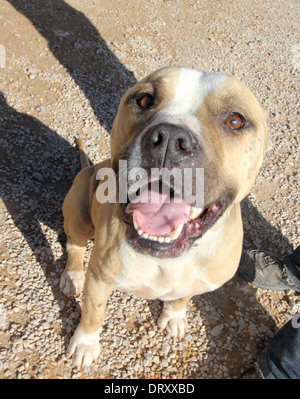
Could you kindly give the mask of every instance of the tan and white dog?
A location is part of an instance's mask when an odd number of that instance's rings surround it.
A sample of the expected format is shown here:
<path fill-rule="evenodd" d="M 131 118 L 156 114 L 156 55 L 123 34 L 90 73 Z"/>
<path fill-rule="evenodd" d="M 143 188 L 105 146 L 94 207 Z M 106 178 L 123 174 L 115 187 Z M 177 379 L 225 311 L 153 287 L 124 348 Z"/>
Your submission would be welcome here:
<path fill-rule="evenodd" d="M 67 237 L 68 261 L 60 283 L 61 291 L 68 296 L 80 293 L 84 282 L 83 257 L 88 239 L 94 238 L 94 244 L 85 280 L 81 320 L 68 347 L 69 356 L 74 355 L 74 365 L 87 368 L 100 354 L 99 333 L 103 321 L 106 302 L 112 290 L 116 288 L 143 298 L 163 300 L 163 310 L 158 322 L 159 328 L 166 328 L 173 337 L 183 337 L 186 321 L 186 303 L 192 296 L 215 290 L 235 275 L 241 255 L 243 235 L 240 202 L 249 192 L 259 172 L 268 143 L 266 116 L 255 97 L 239 80 L 221 73 L 203 72 L 181 67 L 167 67 L 154 72 L 126 92 L 121 101 L 111 134 L 111 158 L 97 165 L 84 167 L 76 177 L 63 205 L 64 226 Z M 138 200 L 112 203 L 100 203 L 97 199 L 97 191 L 105 181 L 97 179 L 97 173 L 105 168 L 113 168 L 118 180 L 120 175 L 119 160 L 127 161 L 128 173 L 135 168 L 142 168 L 148 172 L 155 168 L 204 170 L 204 202 L 201 208 L 196 199 L 191 203 L 177 192 L 171 181 L 160 181 L 155 204 L 140 200 L 147 198 L 152 194 L 151 178 L 138 192 Z M 170 201 L 164 201 L 162 185 L 167 185 L 170 190 Z M 195 189 L 197 182 L 194 176 L 189 184 Z"/>

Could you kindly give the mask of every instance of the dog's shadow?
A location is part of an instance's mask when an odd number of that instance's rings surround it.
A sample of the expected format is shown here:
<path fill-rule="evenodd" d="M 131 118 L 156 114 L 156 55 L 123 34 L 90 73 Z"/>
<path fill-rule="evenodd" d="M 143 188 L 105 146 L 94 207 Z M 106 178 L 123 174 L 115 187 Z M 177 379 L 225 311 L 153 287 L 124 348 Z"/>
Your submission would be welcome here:
<path fill-rule="evenodd" d="M 69 300 L 59 292 L 58 284 L 53 281 L 60 277 L 66 262 L 66 252 L 57 261 L 51 245 L 43 231 L 45 227 L 54 231 L 61 245 L 65 249 L 66 238 L 63 231 L 62 205 L 63 200 L 80 168 L 79 154 L 74 145 L 63 138 L 36 118 L 24 113 L 20 113 L 8 105 L 4 94 L 0 93 L 0 196 L 15 225 L 22 234 L 43 271 L 55 298 L 60 305 L 62 320 L 66 316 L 64 303 Z M 84 14 L 76 10 L 62 0 L 37 1 L 7 0 L 12 6 L 30 20 L 37 30 L 48 42 L 49 49 L 74 80 L 89 101 L 95 115 L 102 126 L 110 132 L 120 99 L 126 90 L 136 82 L 133 73 L 126 68 L 111 51 L 96 29 Z M 79 306 L 73 300 L 72 305 L 74 309 Z M 55 272 L 57 278 L 52 278 Z"/>
<path fill-rule="evenodd" d="M 1 126 L 0 133 L 0 196 L 15 225 L 22 234 L 41 268 L 43 271 L 56 300 L 62 300 L 63 296 L 59 292 L 58 286 L 53 284 L 49 274 L 62 272 L 66 258 L 66 253 L 57 261 L 52 247 L 43 231 L 45 226 L 55 232 L 61 245 L 65 248 L 65 236 L 63 231 L 62 204 L 64 197 L 72 183 L 74 176 L 80 169 L 78 154 L 75 148 L 68 142 L 35 118 L 23 113 L 19 113 L 8 105 L 2 93 L 0 93 Z"/>

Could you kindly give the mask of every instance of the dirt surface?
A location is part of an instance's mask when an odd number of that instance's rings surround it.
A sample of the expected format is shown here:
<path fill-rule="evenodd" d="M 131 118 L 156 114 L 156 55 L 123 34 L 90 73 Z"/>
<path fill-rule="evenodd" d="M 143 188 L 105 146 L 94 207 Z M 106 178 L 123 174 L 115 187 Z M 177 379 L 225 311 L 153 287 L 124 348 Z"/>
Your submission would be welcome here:
<path fill-rule="evenodd" d="M 236 277 L 215 292 L 195 297 L 190 301 L 188 315 L 189 327 L 182 341 L 174 340 L 164 331 L 157 331 L 156 323 L 161 309 L 161 302 L 138 299 L 117 291 L 110 296 L 101 338 L 102 351 L 99 360 L 87 373 L 75 370 L 65 355 L 66 347 L 79 321 L 81 297 L 72 301 L 59 292 L 59 279 L 66 261 L 61 204 L 75 175 L 79 170 L 79 157 L 75 147 L 75 138 L 80 136 L 85 139 L 90 157 L 97 162 L 109 156 L 109 134 L 121 95 L 136 81 L 155 69 L 167 65 L 184 65 L 202 70 L 228 72 L 242 79 L 260 100 L 270 117 L 270 126 L 273 148 L 267 155 L 260 175 L 254 188 L 242 206 L 245 231 L 244 248 L 257 248 L 277 254 L 290 253 L 299 243 L 299 136 L 298 132 L 300 45 L 299 31 L 300 7 L 298 0 L 255 0 L 226 1 L 148 0 L 144 1 L 52 0 L 0 0 L 0 196 L 0 256 L 0 378 L 9 378 L 241 378 L 246 376 L 277 330 L 300 311 L 299 295 L 292 291 L 278 292 L 256 289 Z"/>

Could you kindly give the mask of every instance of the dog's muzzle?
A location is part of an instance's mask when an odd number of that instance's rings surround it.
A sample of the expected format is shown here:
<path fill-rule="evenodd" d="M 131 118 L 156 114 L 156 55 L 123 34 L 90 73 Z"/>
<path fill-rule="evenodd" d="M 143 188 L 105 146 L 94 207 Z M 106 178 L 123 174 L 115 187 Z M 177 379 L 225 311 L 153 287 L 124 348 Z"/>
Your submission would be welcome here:
<path fill-rule="evenodd" d="M 220 196 L 199 206 L 195 205 L 197 197 L 193 201 L 189 201 L 182 189 L 186 181 L 186 169 L 192 170 L 193 174 L 188 185 L 192 188 L 191 193 L 197 193 L 197 182 L 195 168 L 202 168 L 205 155 L 204 149 L 195 132 L 185 125 L 166 123 L 159 123 L 148 128 L 129 149 L 126 156 L 131 167 L 144 168 L 149 172 L 153 169 L 172 171 L 177 169 L 182 184 L 176 185 L 176 174 L 169 177 L 162 172 L 158 180 L 148 180 L 139 190 L 137 198 L 122 205 L 124 219 L 129 225 L 127 232 L 127 240 L 137 251 L 162 258 L 178 257 L 190 247 L 193 243 L 197 239 L 209 229 L 223 213 L 227 205 L 227 200 Z M 158 183 L 154 188 L 153 182 Z M 200 191 L 204 193 L 204 187 Z"/>

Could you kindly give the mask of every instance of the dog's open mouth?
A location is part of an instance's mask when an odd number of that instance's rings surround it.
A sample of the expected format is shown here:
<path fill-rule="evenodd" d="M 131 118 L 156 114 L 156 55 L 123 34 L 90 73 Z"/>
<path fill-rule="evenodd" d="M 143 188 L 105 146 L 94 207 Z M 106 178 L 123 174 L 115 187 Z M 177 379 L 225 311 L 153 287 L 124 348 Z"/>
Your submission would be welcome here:
<path fill-rule="evenodd" d="M 132 228 L 130 234 L 129 240 L 136 249 L 142 252 L 152 254 L 158 257 L 176 257 L 181 255 L 194 241 L 205 233 L 216 221 L 226 208 L 226 201 L 221 199 L 202 208 L 196 208 L 190 205 L 182 198 L 176 195 L 171 191 L 169 195 L 161 191 L 153 191 L 149 185 L 142 190 L 137 198 L 127 204 L 125 211 L 129 218 Z"/>

